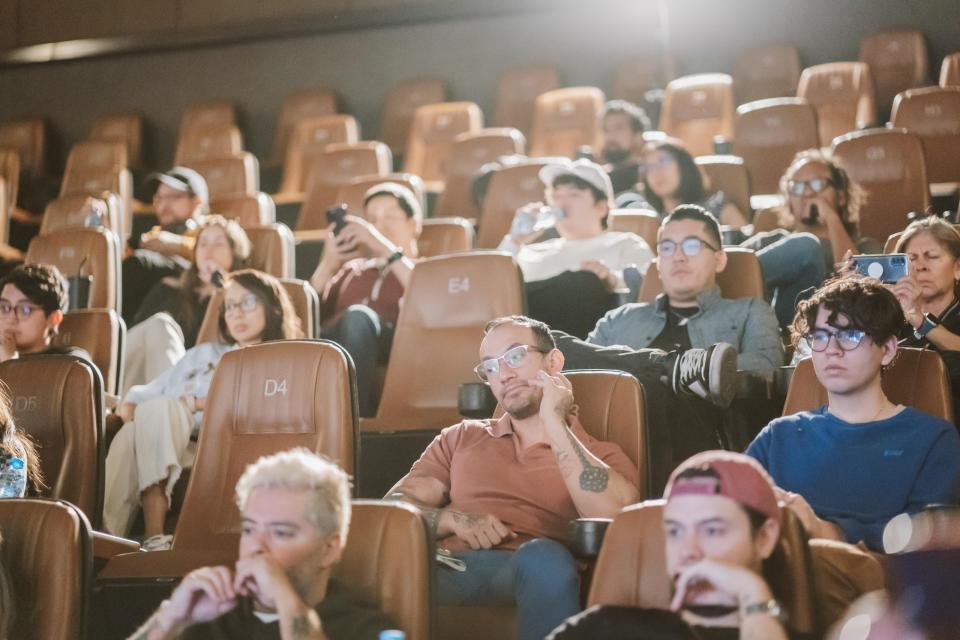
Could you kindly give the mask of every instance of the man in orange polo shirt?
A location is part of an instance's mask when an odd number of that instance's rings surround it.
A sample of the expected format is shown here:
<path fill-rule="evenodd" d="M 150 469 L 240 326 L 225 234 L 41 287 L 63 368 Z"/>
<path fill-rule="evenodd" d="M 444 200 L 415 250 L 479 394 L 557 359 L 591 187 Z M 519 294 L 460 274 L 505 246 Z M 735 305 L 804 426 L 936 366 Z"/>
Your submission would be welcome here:
<path fill-rule="evenodd" d="M 569 522 L 579 517 L 613 517 L 625 506 L 639 500 L 637 469 L 617 445 L 596 440 L 587 434 L 577 418 L 570 382 L 561 375 L 564 359 L 545 324 L 519 315 L 490 321 L 481 344 L 477 374 L 489 385 L 505 414 L 500 420 L 468 420 L 443 430 L 406 475 L 387 496 L 419 505 L 436 532 L 439 546 L 465 565 L 462 571 L 441 565 L 438 575 L 439 601 L 443 604 L 518 605 L 518 638 L 540 640 L 565 618 L 579 611 L 579 579 L 575 560 L 561 541 Z"/>

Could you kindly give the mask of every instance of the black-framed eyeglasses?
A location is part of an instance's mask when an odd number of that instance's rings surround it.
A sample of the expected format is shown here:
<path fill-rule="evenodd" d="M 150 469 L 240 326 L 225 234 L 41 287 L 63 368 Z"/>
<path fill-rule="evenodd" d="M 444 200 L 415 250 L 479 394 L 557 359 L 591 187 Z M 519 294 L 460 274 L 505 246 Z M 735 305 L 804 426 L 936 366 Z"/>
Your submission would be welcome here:
<path fill-rule="evenodd" d="M 482 361 L 473 369 L 482 382 L 488 382 L 490 376 L 494 376 L 499 374 L 501 361 L 512 369 L 516 369 L 520 367 L 525 363 L 527 356 L 531 351 L 544 354 L 548 352 L 530 345 L 519 345 L 509 349 L 500 356 L 495 358 L 489 358 Z"/>
<path fill-rule="evenodd" d="M 804 338 L 812 351 L 821 352 L 827 349 L 831 338 L 834 338 L 839 348 L 844 351 L 851 351 L 855 349 L 860 345 L 866 334 L 863 330 L 852 328 L 843 328 L 834 330 L 818 329 L 804 336 Z"/>
<path fill-rule="evenodd" d="M 18 321 L 23 321 L 30 317 L 35 312 L 42 308 L 28 302 L 21 302 L 14 304 L 4 300 L 0 302 L 0 316 L 9 316 L 14 313 Z"/>
<path fill-rule="evenodd" d="M 260 303 L 259 298 L 250 292 L 239 300 L 234 302 L 224 301 L 224 315 L 225 315 L 233 311 L 239 310 L 245 313 L 254 311 Z"/>
<path fill-rule="evenodd" d="M 828 178 L 814 178 L 804 181 L 791 179 L 787 183 L 787 190 L 790 195 L 797 196 L 802 196 L 806 194 L 808 189 L 814 194 L 821 194 L 828 186 L 834 186 L 832 181 Z"/>
<path fill-rule="evenodd" d="M 716 252 L 719 249 L 702 239 L 694 236 L 691 236 L 680 241 L 679 243 L 672 240 L 664 240 L 658 243 L 658 255 L 664 257 L 671 257 L 675 255 L 678 248 L 688 257 L 693 257 L 699 254 L 702 248 L 706 248 Z"/>

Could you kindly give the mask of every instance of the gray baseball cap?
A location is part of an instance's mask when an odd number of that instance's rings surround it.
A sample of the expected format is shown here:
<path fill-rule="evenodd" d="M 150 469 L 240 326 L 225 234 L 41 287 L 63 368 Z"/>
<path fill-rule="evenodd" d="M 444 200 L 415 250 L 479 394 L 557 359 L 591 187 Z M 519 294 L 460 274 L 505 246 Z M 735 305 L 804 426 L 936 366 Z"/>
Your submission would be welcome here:
<path fill-rule="evenodd" d="M 580 178 L 606 195 L 607 202 L 612 206 L 614 199 L 612 184 L 608 175 L 598 164 L 586 159 L 579 159 L 575 161 L 565 160 L 557 163 L 544 166 L 539 173 L 539 178 L 548 188 L 553 186 L 554 181 L 561 176 L 568 175 Z"/>

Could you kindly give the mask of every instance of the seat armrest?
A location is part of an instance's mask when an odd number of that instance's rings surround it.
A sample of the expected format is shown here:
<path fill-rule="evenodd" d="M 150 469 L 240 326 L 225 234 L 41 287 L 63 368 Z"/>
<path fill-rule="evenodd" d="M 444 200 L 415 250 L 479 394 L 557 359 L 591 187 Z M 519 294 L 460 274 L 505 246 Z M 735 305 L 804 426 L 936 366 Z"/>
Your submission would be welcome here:
<path fill-rule="evenodd" d="M 575 557 L 582 559 L 595 559 L 599 554 L 608 527 L 613 522 L 613 518 L 579 518 L 571 521 L 568 525 L 566 544 L 568 548 Z"/>
<path fill-rule="evenodd" d="M 295 203 L 299 204 L 303 203 L 307 194 L 300 192 L 288 192 L 286 193 L 280 193 L 272 194 L 271 197 L 276 205 L 282 205 Z"/>
<path fill-rule="evenodd" d="M 98 531 L 92 531 L 91 535 L 94 553 L 94 557 L 98 559 L 108 559 L 120 554 L 135 552 L 140 552 L 140 544 L 135 541 Z"/>

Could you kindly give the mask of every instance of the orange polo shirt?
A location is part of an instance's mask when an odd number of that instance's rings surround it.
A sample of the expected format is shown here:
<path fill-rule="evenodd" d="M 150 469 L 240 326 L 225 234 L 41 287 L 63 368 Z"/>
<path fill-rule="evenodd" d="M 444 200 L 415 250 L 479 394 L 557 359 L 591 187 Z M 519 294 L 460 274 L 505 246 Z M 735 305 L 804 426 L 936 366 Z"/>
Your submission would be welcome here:
<path fill-rule="evenodd" d="M 434 440 L 411 469 L 410 475 L 437 478 L 449 489 L 450 501 L 449 508 L 459 511 L 492 514 L 500 520 L 518 536 L 504 542 L 497 549 L 510 550 L 533 538 L 548 538 L 563 542 L 569 522 L 579 517 L 550 446 L 544 443 L 535 444 L 521 451 L 509 414 L 497 420 L 468 420 L 444 429 Z M 636 486 L 639 482 L 639 472 L 618 445 L 596 439 L 587 434 L 576 417 L 571 417 L 569 421 L 574 434 L 591 453 Z M 448 536 L 437 544 L 451 551 L 465 550 L 470 546 L 455 536 Z"/>

